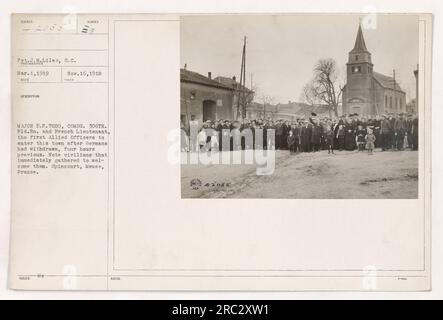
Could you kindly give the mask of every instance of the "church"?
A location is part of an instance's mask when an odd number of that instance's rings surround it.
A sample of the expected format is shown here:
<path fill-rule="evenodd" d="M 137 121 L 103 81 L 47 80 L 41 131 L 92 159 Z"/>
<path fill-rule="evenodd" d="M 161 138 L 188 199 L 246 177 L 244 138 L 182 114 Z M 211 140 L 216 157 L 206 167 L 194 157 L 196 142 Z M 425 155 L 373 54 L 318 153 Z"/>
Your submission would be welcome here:
<path fill-rule="evenodd" d="M 395 80 L 395 78 L 378 73 L 373 70 L 374 66 L 371 60 L 371 55 L 366 46 L 361 26 L 359 25 L 354 47 L 349 53 L 347 68 L 347 82 L 343 89 L 342 103 L 343 109 L 343 114 L 358 114 L 362 116 L 372 116 L 390 113 L 401 113 L 406 111 L 406 95 Z"/>

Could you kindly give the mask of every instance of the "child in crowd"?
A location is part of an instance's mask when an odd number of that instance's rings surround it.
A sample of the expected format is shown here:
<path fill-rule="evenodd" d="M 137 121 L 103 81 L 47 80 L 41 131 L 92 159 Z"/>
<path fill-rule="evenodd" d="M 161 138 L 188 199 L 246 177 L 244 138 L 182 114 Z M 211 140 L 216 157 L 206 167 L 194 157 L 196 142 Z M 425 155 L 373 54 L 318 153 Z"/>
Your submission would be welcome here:
<path fill-rule="evenodd" d="M 356 132 L 356 142 L 358 150 L 358 152 L 362 151 L 363 152 L 365 148 L 365 139 L 366 131 L 360 123 Z"/>
<path fill-rule="evenodd" d="M 368 131 L 367 135 L 365 137 L 366 145 L 366 149 L 368 149 L 368 155 L 372 155 L 373 154 L 373 150 L 375 146 L 375 142 L 376 138 L 374 134 L 373 135 L 373 130 L 369 128 Z"/>
<path fill-rule="evenodd" d="M 403 149 L 406 149 L 410 147 L 409 143 L 409 139 L 408 134 L 406 131 L 405 134 L 403 144 Z"/>

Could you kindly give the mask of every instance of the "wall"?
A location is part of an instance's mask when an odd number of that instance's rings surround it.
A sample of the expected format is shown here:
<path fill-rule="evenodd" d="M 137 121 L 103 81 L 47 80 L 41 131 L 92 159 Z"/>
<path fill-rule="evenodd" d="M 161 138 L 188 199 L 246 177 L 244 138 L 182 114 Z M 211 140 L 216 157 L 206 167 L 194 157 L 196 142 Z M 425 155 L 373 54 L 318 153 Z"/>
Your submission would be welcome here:
<path fill-rule="evenodd" d="M 352 113 L 351 106 L 353 105 L 348 102 L 350 99 L 357 98 L 365 102 L 360 104 L 367 110 L 367 115 L 373 115 L 385 113 L 395 113 L 406 112 L 406 98 L 404 92 L 383 87 L 376 81 L 372 78 L 362 75 L 352 75 L 352 81 L 346 85 L 346 89 L 343 95 L 344 112 L 345 114 Z M 388 97 L 387 109 L 385 106 L 385 96 Z M 392 107 L 390 107 L 390 97 L 392 97 Z M 395 102 L 396 98 L 398 102 L 397 107 Z"/>
<path fill-rule="evenodd" d="M 203 114 L 203 100 L 221 101 L 222 106 L 216 106 L 216 119 L 233 119 L 232 107 L 233 105 L 233 91 L 224 89 L 185 82 L 181 82 L 181 109 L 180 111 L 181 115 L 195 115 L 197 120 L 198 119 L 201 123 Z M 192 93 L 195 93 L 195 98 L 191 100 Z"/>

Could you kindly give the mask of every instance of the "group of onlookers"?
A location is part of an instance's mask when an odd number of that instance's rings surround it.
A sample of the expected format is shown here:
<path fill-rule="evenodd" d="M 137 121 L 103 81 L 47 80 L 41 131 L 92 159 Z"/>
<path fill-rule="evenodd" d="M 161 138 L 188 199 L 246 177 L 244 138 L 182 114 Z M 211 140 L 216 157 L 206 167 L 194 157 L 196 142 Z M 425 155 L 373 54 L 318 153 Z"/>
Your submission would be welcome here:
<path fill-rule="evenodd" d="M 206 121 L 201 123 L 192 115 L 188 124 L 181 123 L 182 134 L 181 147 L 183 151 L 193 151 L 259 149 L 266 149 L 289 150 L 293 153 L 302 152 L 315 152 L 321 150 L 327 150 L 332 153 L 336 150 L 356 150 L 360 151 L 367 150 L 371 153 L 373 148 L 380 148 L 384 150 L 418 150 L 418 119 L 415 115 L 402 113 L 395 115 L 391 113 L 369 117 L 352 114 L 335 117 L 319 117 L 313 112 L 310 117 L 303 117 L 297 118 L 293 121 L 283 120 L 263 119 L 236 121 L 238 120 L 224 120 Z"/>

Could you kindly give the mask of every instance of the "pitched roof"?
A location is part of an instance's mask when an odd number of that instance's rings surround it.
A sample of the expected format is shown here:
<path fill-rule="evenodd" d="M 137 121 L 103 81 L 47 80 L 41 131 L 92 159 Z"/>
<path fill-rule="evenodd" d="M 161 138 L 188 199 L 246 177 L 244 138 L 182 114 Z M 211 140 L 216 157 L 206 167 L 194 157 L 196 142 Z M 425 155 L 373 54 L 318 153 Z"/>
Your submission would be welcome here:
<path fill-rule="evenodd" d="M 367 48 L 366 47 L 365 42 L 362 31 L 361 26 L 361 24 L 359 24 L 358 32 L 357 35 L 354 47 L 351 51 L 352 52 L 368 52 Z"/>
<path fill-rule="evenodd" d="M 226 85 L 235 89 L 239 89 L 241 88 L 246 91 L 251 92 L 252 92 L 252 90 L 246 87 L 241 86 L 237 81 L 232 78 L 228 77 L 219 76 L 213 79 L 216 81 L 222 84 Z"/>
<path fill-rule="evenodd" d="M 380 73 L 374 72 L 373 73 L 373 77 L 381 86 L 385 88 L 394 89 L 394 81 L 393 77 L 387 76 Z M 395 90 L 403 91 L 399 85 L 397 81 L 395 81 Z"/>
<path fill-rule="evenodd" d="M 231 87 L 211 79 L 207 77 L 196 72 L 191 71 L 184 69 L 180 69 L 180 81 L 194 83 L 208 86 L 220 88 L 222 89 L 233 90 L 233 88 Z"/>
<path fill-rule="evenodd" d="M 223 84 L 234 87 L 237 83 L 236 80 L 233 79 L 229 77 L 217 76 L 217 77 L 213 80 Z"/>

